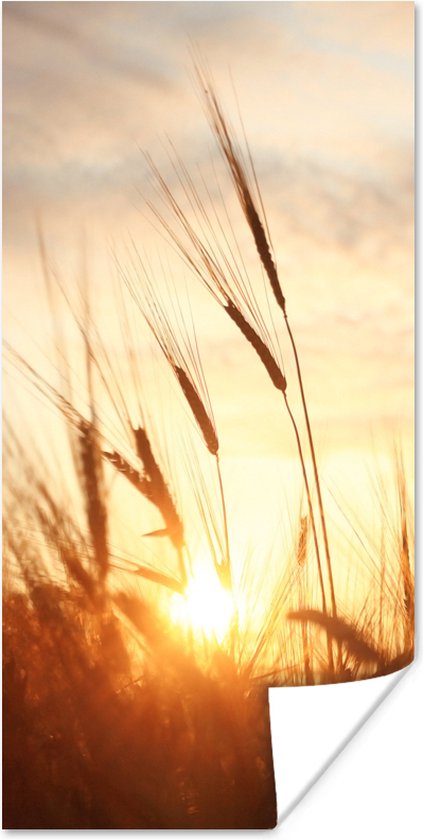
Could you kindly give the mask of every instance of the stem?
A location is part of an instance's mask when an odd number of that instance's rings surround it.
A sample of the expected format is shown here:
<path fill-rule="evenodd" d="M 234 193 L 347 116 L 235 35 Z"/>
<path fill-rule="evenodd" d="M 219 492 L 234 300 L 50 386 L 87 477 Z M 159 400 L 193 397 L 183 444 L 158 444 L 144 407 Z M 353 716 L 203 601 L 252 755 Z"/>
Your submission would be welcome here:
<path fill-rule="evenodd" d="M 230 573 L 231 568 L 230 551 L 228 524 L 227 513 L 224 490 L 220 466 L 220 460 L 217 452 L 215 457 L 221 501 L 223 519 L 226 562 L 225 564 Z"/>
<path fill-rule="evenodd" d="M 187 574 L 186 567 L 183 554 L 183 548 L 184 548 L 183 544 L 177 547 L 177 556 L 179 569 L 183 586 L 185 587 L 188 579 Z"/>
<path fill-rule="evenodd" d="M 292 412 L 285 391 L 284 397 L 287 410 L 292 423 L 296 439 L 306 491 L 309 513 L 312 529 L 317 561 L 319 579 L 321 590 L 323 611 L 327 616 L 328 614 L 324 583 L 320 555 L 320 551 L 318 541 L 313 508 L 309 484 L 305 464 L 298 428 Z M 329 634 L 327 634 L 328 656 L 329 668 L 333 671 L 334 666 L 332 644 Z"/>
<path fill-rule="evenodd" d="M 294 356 L 301 396 L 311 454 L 318 501 L 319 511 L 322 528 L 327 565 L 332 606 L 332 613 L 335 618 L 337 614 L 336 602 L 331 559 L 324 511 L 318 470 L 313 439 L 304 390 L 299 359 L 294 338 L 289 323 L 286 311 L 284 311 L 284 317 Z"/>
<path fill-rule="evenodd" d="M 232 586 L 231 563 L 227 513 L 223 483 L 220 466 L 219 454 L 215 453 L 216 465 L 222 508 L 224 530 L 225 550 L 226 559 L 224 571 L 227 578 L 232 595 L 233 597 Z M 232 657 L 235 657 L 235 649 L 237 646 L 237 653 L 239 654 L 238 612 L 236 607 L 230 632 L 230 650 Z"/>
<path fill-rule="evenodd" d="M 289 404 L 285 392 L 284 397 L 287 410 L 292 423 L 296 439 L 306 492 L 310 519 L 311 523 L 316 554 L 320 586 L 321 590 L 323 611 L 328 614 L 322 569 L 316 528 L 310 490 L 305 464 L 302 448 L 297 425 Z"/>

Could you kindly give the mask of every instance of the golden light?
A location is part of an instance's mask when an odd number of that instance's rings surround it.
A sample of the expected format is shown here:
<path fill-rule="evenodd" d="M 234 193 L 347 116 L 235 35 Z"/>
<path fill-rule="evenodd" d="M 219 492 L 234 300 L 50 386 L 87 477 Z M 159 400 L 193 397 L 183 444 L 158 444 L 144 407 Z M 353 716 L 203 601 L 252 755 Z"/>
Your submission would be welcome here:
<path fill-rule="evenodd" d="M 221 585 L 216 575 L 212 571 L 200 570 L 189 582 L 183 595 L 175 594 L 171 597 L 170 617 L 172 621 L 187 630 L 191 630 L 197 635 L 201 635 L 210 640 L 214 639 L 220 643 L 228 636 L 235 613 L 235 607 L 232 594 Z"/>

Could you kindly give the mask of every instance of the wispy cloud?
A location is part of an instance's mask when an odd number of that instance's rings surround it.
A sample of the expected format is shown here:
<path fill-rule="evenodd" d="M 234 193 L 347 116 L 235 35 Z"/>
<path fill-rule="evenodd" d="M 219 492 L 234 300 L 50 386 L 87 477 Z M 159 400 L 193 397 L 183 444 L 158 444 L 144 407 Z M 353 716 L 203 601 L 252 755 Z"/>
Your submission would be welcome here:
<path fill-rule="evenodd" d="M 25 297 L 29 332 L 34 305 L 28 305 L 35 254 L 34 211 L 41 208 L 56 250 L 66 262 L 82 222 L 100 226 L 105 238 L 134 227 L 140 239 L 151 236 L 138 213 L 137 188 L 148 189 L 145 164 L 139 147 L 153 151 L 160 164 L 168 165 L 159 141 L 168 134 L 190 168 L 198 167 L 210 182 L 215 162 L 207 128 L 190 81 L 192 44 L 208 59 L 228 113 L 237 117 L 232 77 L 259 174 L 290 309 L 297 328 L 320 429 L 330 429 L 330 440 L 347 440 L 355 428 L 362 444 L 366 431 L 378 423 L 410 429 L 412 413 L 413 62 L 413 4 L 409 3 L 4 3 L 4 169 L 6 285 L 13 309 Z M 219 382 L 230 367 L 248 377 L 237 340 L 222 330 L 213 377 L 223 405 L 225 394 Z M 265 413 L 269 400 L 258 372 L 251 374 Z M 217 324 L 212 317 L 203 327 L 209 335 Z M 269 435 L 269 449 L 277 445 L 277 431 Z"/>

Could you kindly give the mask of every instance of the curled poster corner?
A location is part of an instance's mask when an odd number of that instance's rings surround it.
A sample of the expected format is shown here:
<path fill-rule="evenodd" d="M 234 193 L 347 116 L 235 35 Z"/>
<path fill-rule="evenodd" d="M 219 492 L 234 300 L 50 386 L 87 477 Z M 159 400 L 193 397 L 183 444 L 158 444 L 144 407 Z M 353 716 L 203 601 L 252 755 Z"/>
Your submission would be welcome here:
<path fill-rule="evenodd" d="M 328 840 L 336 840 L 342 823 L 344 840 L 354 840 L 362 829 L 366 838 L 380 834 L 388 840 L 394 840 L 402 830 L 409 838 L 418 838 L 421 819 L 420 792 L 418 767 L 423 746 L 423 727 L 420 710 L 420 700 L 423 689 L 423 665 L 417 657 L 408 668 L 396 674 L 366 683 L 357 683 L 340 687 L 328 686 L 318 690 L 319 698 L 313 697 L 306 691 L 295 692 L 270 690 L 273 752 L 278 802 L 284 803 L 278 810 L 278 831 L 288 840 L 297 840 L 313 829 L 319 835 L 321 831 Z"/>

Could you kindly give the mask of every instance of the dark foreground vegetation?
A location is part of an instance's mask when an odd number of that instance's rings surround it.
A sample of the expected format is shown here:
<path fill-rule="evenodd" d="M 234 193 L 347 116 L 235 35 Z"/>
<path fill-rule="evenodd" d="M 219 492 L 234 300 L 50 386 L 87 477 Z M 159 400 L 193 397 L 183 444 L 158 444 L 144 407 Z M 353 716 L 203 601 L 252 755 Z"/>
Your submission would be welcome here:
<path fill-rule="evenodd" d="M 122 606 L 135 623 L 146 628 L 143 638 L 147 655 L 140 679 L 133 680 L 123 632 L 116 618 L 99 614 L 83 596 L 46 583 L 32 586 L 31 595 L 9 592 L 4 597 L 3 806 L 4 828 L 267 828 L 276 824 L 276 809 L 267 694 L 264 688 L 250 689 L 223 654 L 217 654 L 207 673 L 200 669 L 141 602 L 126 598 Z"/>

